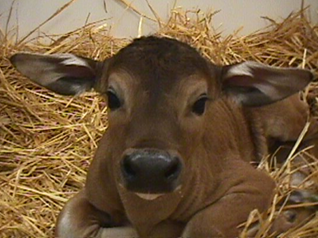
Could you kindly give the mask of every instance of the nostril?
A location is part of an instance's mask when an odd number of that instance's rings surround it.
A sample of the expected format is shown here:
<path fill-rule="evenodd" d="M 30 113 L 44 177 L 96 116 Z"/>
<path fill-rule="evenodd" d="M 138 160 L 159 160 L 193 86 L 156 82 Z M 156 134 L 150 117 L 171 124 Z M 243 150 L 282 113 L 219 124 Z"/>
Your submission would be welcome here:
<path fill-rule="evenodd" d="M 127 149 L 124 153 L 119 164 L 120 170 L 120 181 L 122 184 L 128 191 L 140 193 L 152 193 L 156 194 L 172 192 L 181 184 L 181 176 L 183 167 L 182 158 L 176 153 L 155 149 Z"/>
<path fill-rule="evenodd" d="M 134 169 L 129 156 L 127 156 L 123 159 L 123 163 L 122 166 L 124 175 L 128 177 L 135 177 L 136 175 L 136 170 Z"/>
<path fill-rule="evenodd" d="M 172 180 L 177 178 L 180 173 L 181 169 L 181 163 L 180 163 L 178 158 L 174 158 L 171 162 L 171 163 L 167 168 L 164 174 L 165 178 L 168 180 Z"/>

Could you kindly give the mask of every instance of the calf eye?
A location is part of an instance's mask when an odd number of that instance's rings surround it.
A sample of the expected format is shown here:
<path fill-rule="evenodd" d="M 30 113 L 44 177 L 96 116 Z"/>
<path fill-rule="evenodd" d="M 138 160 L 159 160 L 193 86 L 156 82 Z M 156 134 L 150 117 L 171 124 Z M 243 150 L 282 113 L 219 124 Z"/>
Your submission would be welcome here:
<path fill-rule="evenodd" d="M 193 104 L 192 108 L 192 112 L 195 113 L 195 114 L 200 116 L 201 115 L 205 112 L 205 106 L 208 99 L 207 95 L 205 94 L 203 95 L 201 95 L 199 99 Z"/>
<path fill-rule="evenodd" d="M 111 110 L 115 110 L 121 107 L 121 102 L 117 95 L 116 94 L 112 89 L 108 89 L 110 90 L 107 90 L 108 106 L 110 109 Z"/>

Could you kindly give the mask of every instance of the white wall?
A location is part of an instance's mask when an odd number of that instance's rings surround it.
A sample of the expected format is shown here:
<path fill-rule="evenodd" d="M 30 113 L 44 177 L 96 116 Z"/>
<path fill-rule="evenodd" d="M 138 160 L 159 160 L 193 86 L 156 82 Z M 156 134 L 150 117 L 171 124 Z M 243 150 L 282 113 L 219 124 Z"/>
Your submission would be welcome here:
<path fill-rule="evenodd" d="M 250 33 L 266 25 L 268 22 L 261 18 L 261 16 L 267 16 L 274 19 L 284 18 L 293 11 L 297 11 L 301 5 L 301 0 L 196 0 L 180 0 L 176 2 L 176 6 L 180 6 L 184 9 L 200 9 L 204 11 L 215 10 L 222 10 L 215 16 L 213 25 L 217 27 L 221 25 L 224 34 L 229 34 L 243 25 L 244 27 L 242 34 Z M 131 11 L 126 9 L 118 0 L 77 0 L 73 4 L 51 21 L 43 26 L 40 30 L 48 34 L 65 33 L 75 29 L 84 25 L 89 14 L 89 22 L 93 22 L 101 19 L 110 18 L 107 22 L 111 28 L 111 35 L 118 37 L 136 37 L 138 32 L 138 24 L 140 17 Z M 70 0 L 0 0 L 0 31 L 5 32 L 8 17 L 11 5 L 13 9 L 8 29 L 12 29 L 17 26 L 20 39 L 45 20 Z M 167 19 L 175 0 L 148 0 L 161 19 Z M 132 5 L 141 12 L 149 16 L 153 16 L 145 0 L 125 0 L 132 3 Z M 311 5 L 310 9 L 313 22 L 318 23 L 318 0 L 305 0 L 305 5 Z M 145 19 L 143 26 L 143 34 L 148 34 L 156 31 L 157 25 Z M 104 8 L 105 1 L 107 13 Z"/>

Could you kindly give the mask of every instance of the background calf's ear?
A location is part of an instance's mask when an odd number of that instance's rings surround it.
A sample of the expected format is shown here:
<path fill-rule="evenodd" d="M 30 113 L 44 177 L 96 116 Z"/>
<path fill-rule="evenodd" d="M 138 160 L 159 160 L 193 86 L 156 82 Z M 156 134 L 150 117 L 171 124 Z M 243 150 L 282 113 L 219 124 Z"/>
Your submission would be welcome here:
<path fill-rule="evenodd" d="M 80 57 L 70 54 L 61 54 L 47 55 L 23 53 L 13 55 L 10 59 L 11 63 L 16 67 L 18 71 L 36 83 L 50 90 L 63 95 L 75 95 L 91 89 L 95 84 L 97 72 L 96 71 L 98 62 L 93 60 Z"/>
<path fill-rule="evenodd" d="M 260 106 L 272 103 L 276 101 L 281 100 L 301 90 L 308 85 L 308 83 L 312 81 L 313 75 L 310 71 L 301 69 L 291 68 L 279 68 L 267 66 L 258 62 L 247 61 L 247 62 L 223 67 L 221 79 L 222 83 L 223 91 L 228 94 L 236 100 L 246 106 Z"/>

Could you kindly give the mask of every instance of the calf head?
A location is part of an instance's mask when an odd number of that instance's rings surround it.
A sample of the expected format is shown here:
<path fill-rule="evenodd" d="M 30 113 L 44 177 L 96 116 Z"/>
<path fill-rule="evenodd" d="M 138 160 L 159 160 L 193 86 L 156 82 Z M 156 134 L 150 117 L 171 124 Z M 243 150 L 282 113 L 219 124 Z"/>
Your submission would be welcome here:
<path fill-rule="evenodd" d="M 212 106 L 219 100 L 229 98 L 238 105 L 249 106 L 261 106 L 275 102 L 291 95 L 304 88 L 312 78 L 312 73 L 299 69 L 280 69 L 253 62 L 246 62 L 222 67 L 216 66 L 204 59 L 198 52 L 188 45 L 172 39 L 151 36 L 137 39 L 113 56 L 101 62 L 69 54 L 42 55 L 22 53 L 12 56 L 11 61 L 18 70 L 36 83 L 45 87 L 57 93 L 65 95 L 76 95 L 93 88 L 107 97 L 109 112 L 109 128 L 102 139 L 95 158 L 100 166 L 111 163 L 116 182 L 130 191 L 140 194 L 161 194 L 173 192 L 182 186 L 185 175 L 189 172 L 189 168 L 195 159 L 191 156 L 202 141 L 202 137 L 213 114 L 220 113 Z M 217 133 L 218 125 L 215 125 L 215 132 Z M 214 151 L 207 151 L 210 156 Z M 103 178 L 102 171 L 99 177 Z M 213 136 L 213 132 L 208 132 Z"/>

